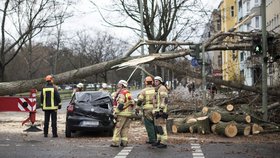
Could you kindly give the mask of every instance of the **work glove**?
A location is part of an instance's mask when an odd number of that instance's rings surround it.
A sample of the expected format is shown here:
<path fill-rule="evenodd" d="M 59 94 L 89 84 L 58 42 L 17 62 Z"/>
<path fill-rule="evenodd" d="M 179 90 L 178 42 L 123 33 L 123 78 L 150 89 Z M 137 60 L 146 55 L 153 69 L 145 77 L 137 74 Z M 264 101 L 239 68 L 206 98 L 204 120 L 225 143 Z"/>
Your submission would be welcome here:
<path fill-rule="evenodd" d="M 124 104 L 119 104 L 117 108 L 118 108 L 119 111 L 122 111 L 124 107 Z"/>
<path fill-rule="evenodd" d="M 61 109 L 62 105 L 61 102 L 58 106 L 58 109 Z"/>

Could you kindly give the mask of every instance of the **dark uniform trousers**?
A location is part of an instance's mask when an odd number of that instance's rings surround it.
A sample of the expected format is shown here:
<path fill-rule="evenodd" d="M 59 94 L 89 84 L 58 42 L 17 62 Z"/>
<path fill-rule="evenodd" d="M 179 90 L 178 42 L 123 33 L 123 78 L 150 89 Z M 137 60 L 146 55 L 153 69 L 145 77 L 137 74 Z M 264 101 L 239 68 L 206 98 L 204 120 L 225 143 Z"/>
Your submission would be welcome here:
<path fill-rule="evenodd" d="M 44 121 L 45 119 L 44 124 L 44 135 L 46 136 L 48 134 L 48 130 L 50 118 L 51 116 L 52 125 L 51 123 L 52 128 L 52 132 L 53 136 L 57 136 L 57 110 L 46 110 L 44 111 L 45 113 L 44 117 L 45 115 Z"/>

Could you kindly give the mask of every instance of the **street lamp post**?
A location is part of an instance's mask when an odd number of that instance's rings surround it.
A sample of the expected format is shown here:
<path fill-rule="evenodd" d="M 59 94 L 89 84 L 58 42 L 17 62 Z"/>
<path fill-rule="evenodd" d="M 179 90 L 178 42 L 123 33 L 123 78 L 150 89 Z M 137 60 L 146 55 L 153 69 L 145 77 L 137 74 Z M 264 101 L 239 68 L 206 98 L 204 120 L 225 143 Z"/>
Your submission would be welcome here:
<path fill-rule="evenodd" d="M 261 8 L 262 26 L 262 60 L 263 58 L 262 63 L 262 109 L 264 116 L 263 114 L 263 119 L 266 120 L 268 119 L 268 115 L 267 110 L 268 112 L 267 101 L 267 39 L 266 22 L 266 0 L 262 0 L 261 4 Z"/>
<path fill-rule="evenodd" d="M 202 96 L 202 100 L 203 106 L 206 106 L 206 80 L 205 65 L 205 45 L 206 44 L 202 43 L 202 92 L 203 92 Z"/>

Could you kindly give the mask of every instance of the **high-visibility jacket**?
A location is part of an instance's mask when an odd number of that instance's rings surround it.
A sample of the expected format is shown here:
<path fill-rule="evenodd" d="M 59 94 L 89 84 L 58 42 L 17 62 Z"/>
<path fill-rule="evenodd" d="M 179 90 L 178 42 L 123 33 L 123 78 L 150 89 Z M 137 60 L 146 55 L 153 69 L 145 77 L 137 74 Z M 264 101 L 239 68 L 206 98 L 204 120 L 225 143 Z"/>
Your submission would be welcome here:
<path fill-rule="evenodd" d="M 49 83 L 42 89 L 41 96 L 41 105 L 43 110 L 57 110 L 60 105 L 61 101 L 60 96 L 58 92 L 54 86 L 52 85 L 54 84 Z"/>
<path fill-rule="evenodd" d="M 125 105 L 123 106 L 123 110 L 119 110 L 118 108 L 115 108 L 115 114 L 121 116 L 128 116 L 128 117 L 132 115 L 132 113 L 134 106 L 134 102 L 132 98 L 131 94 L 128 90 L 124 88 L 123 90 L 122 88 L 117 96 L 116 100 L 117 102 L 117 106 L 119 106 L 121 104 Z"/>
<path fill-rule="evenodd" d="M 155 103 L 156 105 L 156 110 L 154 111 L 159 111 L 161 109 L 164 111 L 162 112 L 167 112 L 167 106 L 166 101 L 167 103 L 168 92 L 167 88 L 163 85 L 159 85 L 157 88 Z"/>
<path fill-rule="evenodd" d="M 155 90 L 154 86 L 153 88 L 152 85 L 148 85 L 147 87 L 142 90 L 138 96 L 138 100 L 142 101 L 143 103 L 143 109 L 150 110 L 152 110 L 154 107 L 153 103 L 153 99 L 156 93 Z"/>

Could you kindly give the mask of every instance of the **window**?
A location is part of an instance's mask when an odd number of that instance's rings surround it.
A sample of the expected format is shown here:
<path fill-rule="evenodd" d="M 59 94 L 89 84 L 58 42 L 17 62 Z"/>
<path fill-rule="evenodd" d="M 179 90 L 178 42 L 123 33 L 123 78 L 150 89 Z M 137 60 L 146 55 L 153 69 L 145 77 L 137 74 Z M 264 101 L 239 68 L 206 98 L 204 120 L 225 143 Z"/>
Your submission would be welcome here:
<path fill-rule="evenodd" d="M 218 57 L 218 66 L 222 66 L 222 56 L 221 53 Z"/>
<path fill-rule="evenodd" d="M 244 61 L 244 52 L 241 52 L 240 55 L 240 61 Z"/>
<path fill-rule="evenodd" d="M 277 20 L 276 18 L 277 24 L 278 27 L 279 23 L 279 15 L 277 15 Z"/>
<path fill-rule="evenodd" d="M 255 17 L 255 21 L 256 25 L 255 23 L 256 28 L 259 28 L 259 17 L 257 17 L 259 16 Z"/>
<path fill-rule="evenodd" d="M 234 6 L 231 6 L 231 17 L 234 17 Z"/>
<path fill-rule="evenodd" d="M 246 4 L 247 8 L 246 7 L 248 13 L 250 10 L 250 4 L 249 0 Z"/>
<path fill-rule="evenodd" d="M 259 4 L 258 5 L 259 1 L 257 0 L 255 0 L 255 6 L 258 6 Z"/>

